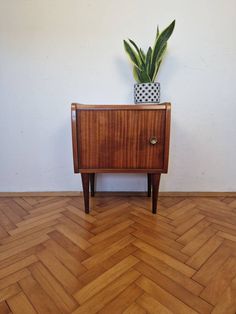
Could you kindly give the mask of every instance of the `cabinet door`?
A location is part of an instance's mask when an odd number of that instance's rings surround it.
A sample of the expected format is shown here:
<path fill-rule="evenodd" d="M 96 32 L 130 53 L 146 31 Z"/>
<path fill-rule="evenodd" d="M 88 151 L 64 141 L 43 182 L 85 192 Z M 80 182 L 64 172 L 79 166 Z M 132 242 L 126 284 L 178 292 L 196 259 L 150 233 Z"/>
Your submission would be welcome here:
<path fill-rule="evenodd" d="M 149 110 L 145 109 L 141 110 L 117 110 L 99 110 L 81 110 L 77 111 L 79 151 L 79 169 L 162 169 L 164 160 L 165 123 L 165 109 L 153 110 Z M 157 138 L 157 143 L 153 145 L 149 142 L 152 137 Z"/>

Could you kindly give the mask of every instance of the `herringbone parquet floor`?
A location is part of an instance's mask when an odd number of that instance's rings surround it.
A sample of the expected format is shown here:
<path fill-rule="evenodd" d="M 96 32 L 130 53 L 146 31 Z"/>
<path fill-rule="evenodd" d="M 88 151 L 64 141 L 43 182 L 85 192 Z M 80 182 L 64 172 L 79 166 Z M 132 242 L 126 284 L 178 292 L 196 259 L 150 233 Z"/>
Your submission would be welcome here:
<path fill-rule="evenodd" d="M 106 313 L 110 314 L 127 313 L 198 313 L 231 314 L 236 312 L 236 199 L 220 197 L 216 198 L 179 198 L 164 197 L 159 199 L 159 213 L 154 217 L 150 211 L 150 199 L 143 197 L 115 197 L 95 197 L 92 202 L 92 211 L 90 215 L 84 214 L 82 197 L 44 197 L 0 198 L 0 314 L 15 313 L 19 314 L 38 313 L 43 314 L 76 313 Z"/>

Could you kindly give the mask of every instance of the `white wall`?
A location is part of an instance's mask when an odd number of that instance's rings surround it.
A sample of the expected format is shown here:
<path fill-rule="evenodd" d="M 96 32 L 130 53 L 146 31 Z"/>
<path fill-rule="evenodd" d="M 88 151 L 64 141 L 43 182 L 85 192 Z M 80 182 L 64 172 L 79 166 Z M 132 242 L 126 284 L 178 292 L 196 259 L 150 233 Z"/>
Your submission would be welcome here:
<path fill-rule="evenodd" d="M 122 39 L 131 37 L 145 48 L 153 41 L 157 22 L 162 29 L 175 18 L 177 22 L 175 31 L 169 43 L 169 50 L 161 69 L 159 77 L 162 88 L 162 101 L 172 101 L 172 127 L 169 174 L 162 176 L 161 191 L 236 191 L 236 85 L 236 0 L 145 0 L 99 0 L 0 0 L 0 175 L 0 191 L 73 191 L 81 189 L 80 176 L 73 174 L 70 121 L 70 103 L 75 101 L 85 103 L 132 103 L 133 77 L 122 46 Z M 145 175 L 99 175 L 97 188 L 104 190 L 144 190 L 146 186 Z"/>

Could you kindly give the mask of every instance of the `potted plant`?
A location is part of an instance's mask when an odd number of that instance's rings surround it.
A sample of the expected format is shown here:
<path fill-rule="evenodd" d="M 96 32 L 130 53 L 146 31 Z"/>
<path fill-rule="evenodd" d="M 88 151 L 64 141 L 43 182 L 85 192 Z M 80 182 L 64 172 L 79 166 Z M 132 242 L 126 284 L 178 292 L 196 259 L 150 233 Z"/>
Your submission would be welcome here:
<path fill-rule="evenodd" d="M 146 54 L 141 48 L 139 48 L 133 40 L 129 39 L 128 41 L 124 40 L 124 47 L 133 66 L 133 71 L 134 79 L 138 82 L 134 86 L 134 103 L 160 103 L 160 83 L 155 82 L 163 57 L 166 51 L 167 46 L 167 42 L 173 32 L 175 25 L 175 19 L 169 26 L 160 33 L 158 26 L 157 29 L 156 36 L 153 48 L 149 47 Z"/>

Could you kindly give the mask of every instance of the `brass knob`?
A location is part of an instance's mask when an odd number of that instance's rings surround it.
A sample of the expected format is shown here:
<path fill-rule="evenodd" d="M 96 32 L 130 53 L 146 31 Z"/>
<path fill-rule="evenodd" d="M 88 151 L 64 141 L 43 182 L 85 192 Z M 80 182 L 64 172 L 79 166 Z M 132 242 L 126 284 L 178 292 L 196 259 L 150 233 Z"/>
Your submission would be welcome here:
<path fill-rule="evenodd" d="M 150 141 L 150 144 L 154 145 L 158 143 L 158 141 L 156 137 L 151 137 L 149 143 Z"/>

